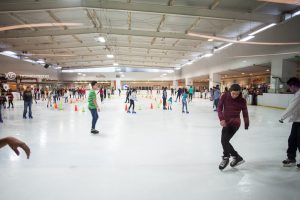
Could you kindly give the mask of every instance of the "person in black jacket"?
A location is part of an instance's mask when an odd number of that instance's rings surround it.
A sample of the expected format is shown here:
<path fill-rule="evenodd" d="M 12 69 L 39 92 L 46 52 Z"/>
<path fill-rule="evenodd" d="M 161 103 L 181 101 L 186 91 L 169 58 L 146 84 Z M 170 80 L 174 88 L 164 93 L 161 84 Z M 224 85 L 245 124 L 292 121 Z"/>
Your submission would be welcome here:
<path fill-rule="evenodd" d="M 33 97 L 32 94 L 31 89 L 28 85 L 27 87 L 23 94 L 24 106 L 23 118 L 25 119 L 27 118 L 26 116 L 27 112 L 27 108 L 29 108 L 29 117 L 30 119 L 34 118 L 32 116 L 32 109 L 31 111 Z"/>

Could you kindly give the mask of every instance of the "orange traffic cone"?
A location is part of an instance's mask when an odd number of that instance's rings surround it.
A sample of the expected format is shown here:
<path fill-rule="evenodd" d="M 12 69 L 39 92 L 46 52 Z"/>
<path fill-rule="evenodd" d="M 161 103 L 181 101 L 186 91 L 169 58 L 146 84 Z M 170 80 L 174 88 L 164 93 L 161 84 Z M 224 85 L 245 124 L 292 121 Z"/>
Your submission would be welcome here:
<path fill-rule="evenodd" d="M 125 111 L 127 112 L 128 111 L 128 107 L 126 103 L 125 105 Z"/>
<path fill-rule="evenodd" d="M 76 104 L 75 106 L 75 112 L 79 111 L 78 110 L 78 108 Z"/>
<path fill-rule="evenodd" d="M 150 109 L 153 109 L 153 104 L 151 102 Z"/>

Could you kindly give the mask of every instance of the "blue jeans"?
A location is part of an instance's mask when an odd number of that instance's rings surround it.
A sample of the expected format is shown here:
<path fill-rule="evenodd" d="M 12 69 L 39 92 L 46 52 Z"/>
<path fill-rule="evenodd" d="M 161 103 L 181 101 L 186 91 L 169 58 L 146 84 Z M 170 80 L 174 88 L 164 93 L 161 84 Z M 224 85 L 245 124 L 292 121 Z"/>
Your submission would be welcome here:
<path fill-rule="evenodd" d="M 31 109 L 32 105 L 32 101 L 24 101 L 24 108 L 23 117 L 26 117 L 27 112 L 27 108 L 29 108 L 29 117 L 32 117 L 32 110 Z"/>
<path fill-rule="evenodd" d="M 96 123 L 98 119 L 98 114 L 97 109 L 89 109 L 92 115 L 92 129 L 95 129 Z"/>
<path fill-rule="evenodd" d="M 187 103 L 186 101 L 182 101 L 182 110 L 184 113 L 184 107 L 186 110 L 186 112 L 188 112 Z"/>

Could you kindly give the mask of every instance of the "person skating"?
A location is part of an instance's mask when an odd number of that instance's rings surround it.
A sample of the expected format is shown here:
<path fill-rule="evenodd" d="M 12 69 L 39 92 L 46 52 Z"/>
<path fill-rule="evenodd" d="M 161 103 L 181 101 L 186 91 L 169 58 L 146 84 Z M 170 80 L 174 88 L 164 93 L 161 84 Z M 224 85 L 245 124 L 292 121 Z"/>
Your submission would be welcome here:
<path fill-rule="evenodd" d="M 215 110 L 213 111 L 217 111 L 218 105 L 220 99 L 221 93 L 219 86 L 220 85 L 216 85 L 216 86 L 213 93 L 213 97 Z"/>
<path fill-rule="evenodd" d="M 125 103 L 129 103 L 129 97 L 131 94 L 131 90 L 128 88 L 126 92 L 126 99 Z"/>
<path fill-rule="evenodd" d="M 96 123 L 98 119 L 98 112 L 100 112 L 100 108 L 98 107 L 96 94 L 95 90 L 97 90 L 97 83 L 96 81 L 92 81 L 91 84 L 92 88 L 89 93 L 88 100 L 88 107 L 91 113 L 92 117 L 92 122 L 91 133 L 96 134 L 100 133 L 99 132 L 99 131 L 95 129 Z"/>
<path fill-rule="evenodd" d="M 193 92 L 194 94 L 193 90 L 194 91 L 192 86 L 190 86 L 189 91 L 189 96 L 188 94 L 189 100 L 189 102 L 192 102 Z"/>
<path fill-rule="evenodd" d="M 23 118 L 26 119 L 27 117 L 26 118 L 27 112 L 27 107 L 29 110 L 29 117 L 30 119 L 34 118 L 32 116 L 32 110 L 33 96 L 31 89 L 28 85 L 27 87 L 23 94 L 24 105 Z"/>
<path fill-rule="evenodd" d="M 223 155 L 222 160 L 219 166 L 220 171 L 221 170 L 225 169 L 228 165 L 230 161 L 230 157 L 234 158 L 233 159 L 230 164 L 231 167 L 235 167 L 245 162 L 243 159 L 233 147 L 230 143 L 230 141 L 239 128 L 241 123 L 240 117 L 240 113 L 242 110 L 246 131 L 249 127 L 249 119 L 246 100 L 242 98 L 241 87 L 237 84 L 233 84 L 230 88 L 229 92 L 224 93 L 221 97 L 218 107 L 218 114 L 221 126 L 223 127 L 222 132 L 221 141 L 223 149 Z"/>
<path fill-rule="evenodd" d="M 175 101 L 176 103 L 178 98 L 180 103 L 180 100 L 182 92 L 182 89 L 180 88 L 179 87 L 177 91 L 177 95 Z"/>
<path fill-rule="evenodd" d="M 286 110 L 282 115 L 280 120 L 279 120 L 282 124 L 285 119 L 290 118 L 289 122 L 293 122 L 291 132 L 288 140 L 287 159 L 282 162 L 284 167 L 289 167 L 296 166 L 296 161 L 297 147 L 299 152 L 300 152 L 300 80 L 296 78 L 292 78 L 287 81 L 287 84 L 292 92 L 295 93 L 293 98 L 290 100 L 290 104 Z M 297 168 L 300 169 L 300 162 L 298 165 L 297 163 Z"/>
<path fill-rule="evenodd" d="M 163 101 L 163 110 L 167 110 L 166 104 L 167 98 L 167 93 L 166 89 L 168 88 L 164 87 L 163 89 L 163 93 L 162 97 Z"/>
<path fill-rule="evenodd" d="M 9 109 L 11 105 L 13 109 L 14 107 L 13 101 L 14 97 L 13 94 L 10 89 L 7 94 L 8 101 L 9 101 L 8 107 Z"/>
<path fill-rule="evenodd" d="M 172 95 L 168 100 L 168 110 L 172 110 L 172 100 L 173 102 Z"/>
<path fill-rule="evenodd" d="M 187 105 L 188 91 L 185 87 L 183 90 L 182 101 L 182 113 L 190 114 L 189 113 Z"/>
<path fill-rule="evenodd" d="M 127 113 L 131 113 L 130 110 L 132 106 L 132 114 L 136 114 L 135 109 L 134 111 L 135 107 L 135 101 L 137 101 L 137 99 L 136 92 L 137 94 L 136 89 L 133 89 L 132 92 L 131 92 L 129 97 L 130 105 L 128 109 Z"/>

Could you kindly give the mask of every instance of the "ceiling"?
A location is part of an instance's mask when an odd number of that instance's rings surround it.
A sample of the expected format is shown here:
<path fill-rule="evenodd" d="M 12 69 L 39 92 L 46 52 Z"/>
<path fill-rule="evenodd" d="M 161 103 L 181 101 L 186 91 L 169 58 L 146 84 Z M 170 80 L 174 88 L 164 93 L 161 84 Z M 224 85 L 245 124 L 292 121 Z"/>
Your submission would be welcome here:
<path fill-rule="evenodd" d="M 269 2 L 250 0 L 140 0 L 101 1 L 97 0 L 56 1 L 52 0 L 0 0 L 0 26 L 7 26 L 19 24 L 66 22 L 74 22 L 83 24 L 75 27 L 71 26 L 40 28 L 31 28 L 2 32 L 0 34 L 1 47 L 5 50 L 10 50 L 29 53 L 33 54 L 32 59 L 46 59 L 47 63 L 58 64 L 64 68 L 75 68 L 108 67 L 118 62 L 119 66 L 146 68 L 152 67 L 157 68 L 172 68 L 180 66 L 193 59 L 200 54 L 206 53 L 223 44 L 222 42 L 210 42 L 205 39 L 191 37 L 185 34 L 190 31 L 236 39 L 244 34 L 257 29 L 267 24 L 280 22 L 281 18 L 284 13 L 292 12 L 300 7 L 292 4 L 280 4 Z M 104 37 L 107 42 L 101 43 L 95 39 L 100 36 Z M 114 58 L 108 59 L 106 54 L 113 54 Z"/>

